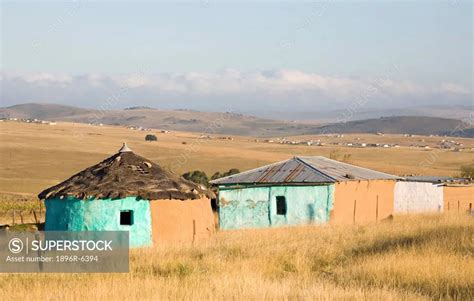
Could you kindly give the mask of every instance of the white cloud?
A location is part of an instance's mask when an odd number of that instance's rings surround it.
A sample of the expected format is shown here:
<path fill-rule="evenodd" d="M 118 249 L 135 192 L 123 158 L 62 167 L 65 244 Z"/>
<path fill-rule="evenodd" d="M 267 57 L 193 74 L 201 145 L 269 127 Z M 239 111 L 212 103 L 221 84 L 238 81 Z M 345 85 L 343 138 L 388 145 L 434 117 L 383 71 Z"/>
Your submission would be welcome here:
<path fill-rule="evenodd" d="M 233 103 L 244 106 L 264 108 L 269 105 L 285 106 L 290 108 L 299 105 L 314 108 L 315 105 L 338 106 L 350 103 L 363 95 L 370 95 L 373 103 L 385 101 L 391 104 L 396 103 L 416 106 L 416 101 L 433 102 L 442 102 L 453 98 L 470 99 L 472 92 L 469 88 L 455 83 L 443 83 L 437 86 L 421 85 L 413 82 L 394 80 L 389 78 L 371 79 L 358 79 L 329 76 L 295 70 L 283 70 L 259 72 L 241 72 L 237 70 L 230 69 L 215 73 L 201 73 L 197 72 L 152 74 L 138 73 L 115 75 L 94 74 L 76 75 L 45 73 L 19 73 L 3 72 L 0 78 L 2 85 L 2 102 L 15 103 L 37 101 L 48 101 L 93 106 L 95 102 L 105 99 L 116 91 L 126 89 L 128 93 L 122 93 L 124 102 L 136 102 L 159 106 L 166 101 L 181 101 L 180 106 L 189 102 L 201 104 L 203 108 L 224 102 Z"/>
<path fill-rule="evenodd" d="M 4 80 L 19 79 L 31 84 L 35 84 L 39 86 L 44 86 L 44 87 L 57 85 L 64 86 L 73 83 L 73 77 L 69 75 L 63 74 L 55 74 L 42 72 L 40 73 L 2 73 L 2 81 Z"/>
<path fill-rule="evenodd" d="M 440 87 L 440 92 L 447 93 L 460 94 L 467 95 L 472 94 L 472 91 L 461 85 L 460 85 L 453 83 L 443 83 Z"/>

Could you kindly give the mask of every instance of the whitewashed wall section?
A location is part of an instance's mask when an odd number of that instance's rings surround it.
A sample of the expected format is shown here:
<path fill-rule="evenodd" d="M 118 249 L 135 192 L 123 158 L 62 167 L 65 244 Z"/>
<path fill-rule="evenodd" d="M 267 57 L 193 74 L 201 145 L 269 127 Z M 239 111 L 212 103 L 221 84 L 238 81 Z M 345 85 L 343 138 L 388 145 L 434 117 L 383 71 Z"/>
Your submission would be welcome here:
<path fill-rule="evenodd" d="M 412 182 L 397 182 L 395 186 L 394 197 L 394 212 L 398 213 L 443 212 L 443 187 L 432 183 Z"/>

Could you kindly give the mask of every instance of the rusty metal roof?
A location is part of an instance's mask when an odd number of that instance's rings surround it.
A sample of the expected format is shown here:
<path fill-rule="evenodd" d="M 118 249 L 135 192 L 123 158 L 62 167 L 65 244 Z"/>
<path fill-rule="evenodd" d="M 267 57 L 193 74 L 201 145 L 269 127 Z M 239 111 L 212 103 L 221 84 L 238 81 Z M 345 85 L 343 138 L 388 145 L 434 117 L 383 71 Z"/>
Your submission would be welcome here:
<path fill-rule="evenodd" d="M 273 183 L 277 184 L 286 183 L 332 183 L 341 181 L 356 180 L 391 179 L 399 179 L 398 177 L 388 174 L 360 167 L 318 156 L 306 156 L 302 157 L 296 157 L 230 176 L 211 181 L 212 184 L 269 184 Z"/>
<path fill-rule="evenodd" d="M 395 180 L 400 178 L 396 176 L 366 168 L 361 167 L 338 161 L 330 159 L 320 156 L 306 156 L 302 157 L 297 157 L 297 159 L 301 160 L 317 169 L 318 170 L 337 181 L 358 180 L 362 180 L 391 179 Z"/>

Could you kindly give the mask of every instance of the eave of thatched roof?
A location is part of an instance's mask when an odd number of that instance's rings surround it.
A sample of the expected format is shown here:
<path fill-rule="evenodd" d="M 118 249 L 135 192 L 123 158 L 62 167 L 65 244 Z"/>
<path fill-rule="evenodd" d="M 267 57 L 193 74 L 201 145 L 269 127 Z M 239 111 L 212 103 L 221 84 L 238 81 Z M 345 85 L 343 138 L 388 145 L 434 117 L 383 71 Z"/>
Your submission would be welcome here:
<path fill-rule="evenodd" d="M 41 192 L 38 196 L 41 199 L 45 199 L 71 197 L 82 199 L 106 199 L 110 198 L 115 199 L 131 196 L 149 200 L 168 199 L 188 200 L 214 196 L 210 190 L 204 189 L 192 182 L 184 179 L 162 168 L 158 165 L 142 157 L 137 155 L 131 151 L 127 150 L 118 153 L 93 166 L 86 169 L 74 175 L 70 178 Z"/>

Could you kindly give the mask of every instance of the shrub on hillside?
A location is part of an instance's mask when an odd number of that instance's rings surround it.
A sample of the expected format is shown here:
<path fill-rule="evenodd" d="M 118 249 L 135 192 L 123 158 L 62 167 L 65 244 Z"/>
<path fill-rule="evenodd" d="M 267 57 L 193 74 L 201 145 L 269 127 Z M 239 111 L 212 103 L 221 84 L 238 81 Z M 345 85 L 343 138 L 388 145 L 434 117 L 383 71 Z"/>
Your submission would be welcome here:
<path fill-rule="evenodd" d="M 204 186 L 208 186 L 209 183 L 208 182 L 209 180 L 205 172 L 198 170 L 194 170 L 196 171 L 193 171 L 185 173 L 182 175 L 185 179 Z"/>
<path fill-rule="evenodd" d="M 239 169 L 233 168 L 231 169 L 230 169 L 226 172 L 220 173 L 222 172 L 218 172 L 214 173 L 212 177 L 211 176 L 211 180 L 213 180 L 228 176 L 240 173 Z"/>
<path fill-rule="evenodd" d="M 157 137 L 155 135 L 151 134 L 147 134 L 145 138 L 146 141 L 157 141 Z"/>

